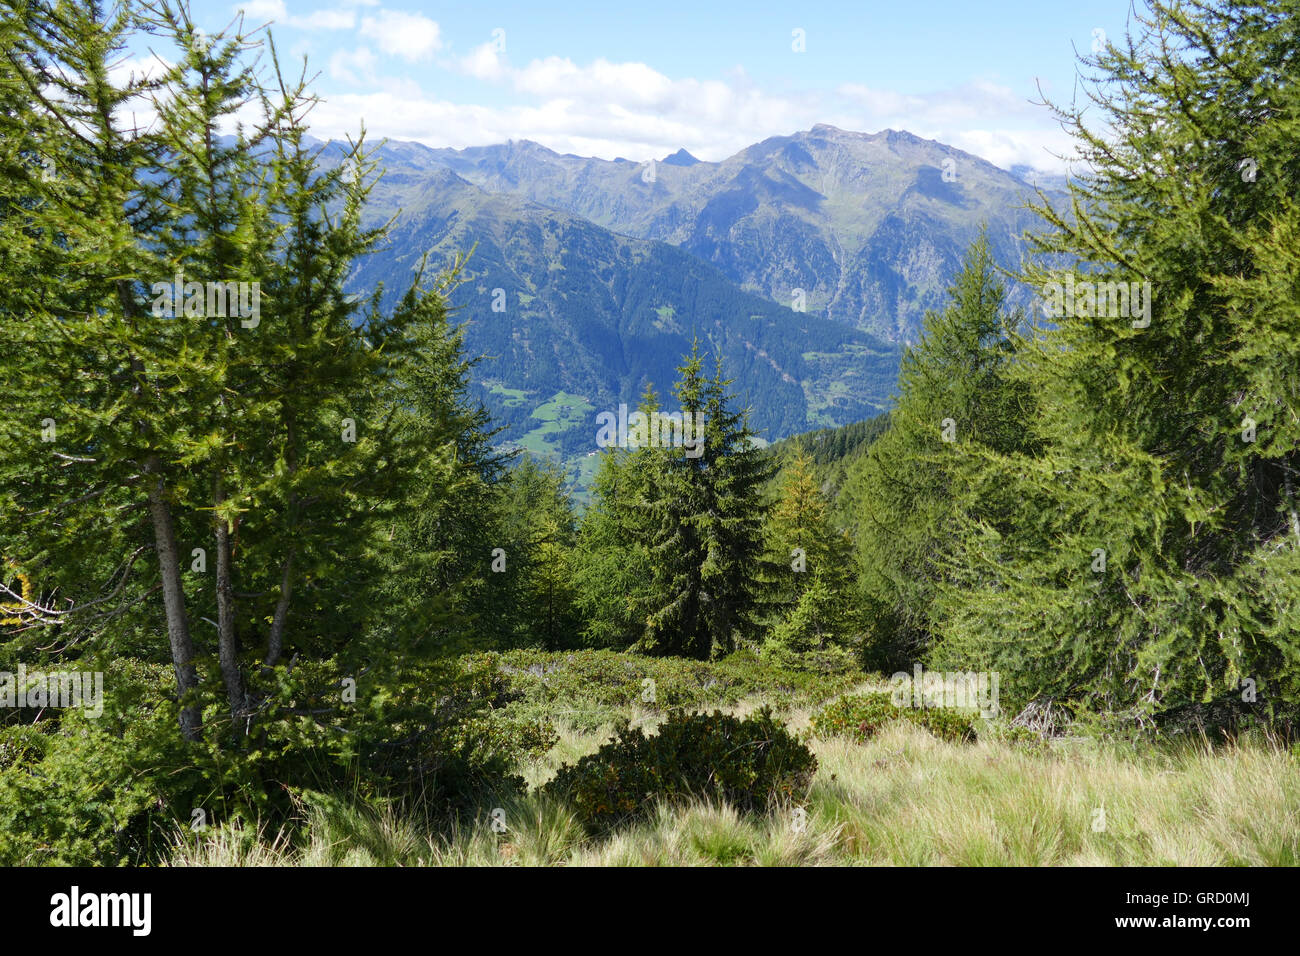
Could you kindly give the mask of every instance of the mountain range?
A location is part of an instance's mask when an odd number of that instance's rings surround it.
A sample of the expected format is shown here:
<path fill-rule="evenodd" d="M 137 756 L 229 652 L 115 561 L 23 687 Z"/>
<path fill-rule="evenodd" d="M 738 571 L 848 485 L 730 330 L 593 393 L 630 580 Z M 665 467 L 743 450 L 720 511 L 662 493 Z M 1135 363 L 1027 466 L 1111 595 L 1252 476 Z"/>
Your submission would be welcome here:
<path fill-rule="evenodd" d="M 566 460 L 580 486 L 591 476 L 596 413 L 635 403 L 648 384 L 668 406 L 676 367 L 695 340 L 720 357 L 762 437 L 772 441 L 805 430 L 862 420 L 889 406 L 902 346 L 917 339 L 925 310 L 938 307 L 967 247 L 983 225 L 999 263 L 1015 269 L 1021 258 L 1021 234 L 1035 222 L 1026 205 L 1035 193 L 1027 170 L 1006 171 L 963 151 L 904 132 L 855 133 L 820 124 L 809 131 L 764 140 L 720 162 L 699 161 L 684 148 L 657 161 L 604 160 L 557 153 L 528 140 L 456 150 L 405 142 L 385 142 L 374 155 L 383 171 L 366 212 L 372 222 L 394 219 L 386 247 L 363 261 L 349 281 L 353 291 L 367 292 L 381 282 L 395 296 L 426 252 L 433 268 L 445 266 L 459 252 L 473 251 L 453 299 L 470 354 L 480 356 L 472 388 L 501 425 L 505 442 Z M 1040 178 L 1037 184 L 1051 196 L 1062 184 Z M 341 155 L 341 144 L 330 143 L 322 158 Z"/>

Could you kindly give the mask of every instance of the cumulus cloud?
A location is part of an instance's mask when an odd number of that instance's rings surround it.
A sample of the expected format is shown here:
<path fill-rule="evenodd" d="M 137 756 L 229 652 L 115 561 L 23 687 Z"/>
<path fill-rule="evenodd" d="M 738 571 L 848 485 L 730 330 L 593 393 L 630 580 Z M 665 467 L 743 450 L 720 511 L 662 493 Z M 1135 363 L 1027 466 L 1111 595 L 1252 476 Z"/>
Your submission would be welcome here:
<path fill-rule="evenodd" d="M 496 43 L 486 43 L 474 49 L 469 55 L 460 58 L 457 65 L 461 72 L 478 79 L 485 80 L 501 80 L 505 75 L 505 68 L 504 58 L 500 55 Z"/>
<path fill-rule="evenodd" d="M 364 46 L 352 51 L 343 50 L 337 51 L 330 58 L 328 71 L 331 78 L 342 83 L 357 86 L 367 83 L 372 84 L 376 83 L 375 68 L 377 64 L 377 58 L 369 48 Z"/>
<path fill-rule="evenodd" d="M 289 14 L 284 0 L 244 0 L 236 5 L 236 10 L 244 12 L 247 17 L 254 20 L 271 20 L 281 23 L 287 21 Z"/>
<path fill-rule="evenodd" d="M 383 52 L 411 61 L 427 58 L 442 47 L 439 24 L 421 14 L 386 10 L 378 10 L 375 16 L 362 17 L 360 29 L 361 35 L 373 40 Z"/>
<path fill-rule="evenodd" d="M 1062 157 L 1072 154 L 1072 141 L 1043 110 L 1009 88 L 986 80 L 975 80 L 960 87 L 919 95 L 909 95 L 852 84 L 841 85 L 835 93 L 858 110 L 859 121 L 873 128 L 905 129 L 919 136 L 943 142 L 979 156 L 1004 168 L 1022 164 L 1046 171 L 1062 172 L 1068 164 Z"/>
<path fill-rule="evenodd" d="M 332 53 L 327 74 L 346 91 L 329 93 L 312 117 L 316 135 L 337 136 L 354 131 L 363 119 L 376 134 L 439 146 L 483 145 L 513 139 L 532 139 L 556 151 L 640 161 L 663 156 L 684 147 L 703 160 L 721 160 L 765 137 L 788 134 L 824 122 L 849 130 L 902 129 L 964 149 L 1005 168 L 1020 164 L 1056 173 L 1066 166 L 1054 153 L 1067 153 L 1071 142 L 1043 111 L 1009 88 L 979 79 L 958 88 L 918 94 L 848 83 L 832 89 L 776 92 L 760 87 L 739 67 L 719 79 L 673 78 L 646 63 L 598 58 L 584 65 L 562 55 L 537 58 L 517 67 L 505 54 L 504 34 L 460 54 L 446 50 L 439 24 L 423 15 L 377 8 L 360 14 L 358 33 L 368 44 Z M 429 97 L 409 71 L 383 75 L 385 63 L 431 60 L 435 52 L 443 55 L 434 65 L 494 87 L 484 103 Z M 330 10 L 290 19 L 291 24 L 342 24 L 360 4 L 373 5 L 379 0 L 335 0 Z M 247 7 L 284 12 L 284 0 L 246 0 Z"/>
<path fill-rule="evenodd" d="M 1046 172 L 1060 173 L 1070 171 L 1075 153 L 1075 144 L 1066 132 L 1058 128 L 1029 130 L 1003 129 L 975 129 L 957 130 L 946 136 L 936 135 L 932 137 L 987 160 L 997 166 L 1008 169 L 1018 165 L 1023 165 Z"/>
<path fill-rule="evenodd" d="M 341 9 L 322 9 L 293 19 L 293 24 L 306 29 L 316 29 L 339 30 L 352 29 L 357 21 L 354 11 Z"/>
<path fill-rule="evenodd" d="M 313 130 L 317 136 L 337 136 L 354 131 L 362 118 L 374 133 L 397 139 L 413 139 L 430 145 L 463 147 L 530 138 L 556 151 L 610 158 L 622 157 L 639 161 L 661 157 L 684 146 L 702 159 L 722 159 L 765 136 L 780 135 L 813 125 L 804 119 L 817 113 L 801 100 L 767 96 L 755 89 L 736 89 L 724 83 L 703 83 L 676 80 L 670 89 L 609 90 L 604 97 L 594 91 L 550 96 L 537 103 L 486 106 L 426 97 L 416 90 L 331 94 L 313 111 Z M 568 88 L 555 87 L 557 95 Z"/>

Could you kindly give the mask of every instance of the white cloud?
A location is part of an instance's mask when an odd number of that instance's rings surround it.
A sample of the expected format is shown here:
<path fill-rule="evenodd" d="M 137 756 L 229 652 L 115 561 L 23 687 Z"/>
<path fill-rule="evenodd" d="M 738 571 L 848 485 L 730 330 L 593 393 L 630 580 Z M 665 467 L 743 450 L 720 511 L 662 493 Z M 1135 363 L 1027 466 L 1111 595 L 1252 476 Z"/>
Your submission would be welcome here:
<path fill-rule="evenodd" d="M 1045 111 L 1009 88 L 984 80 L 975 80 L 958 88 L 918 95 L 909 95 L 852 84 L 842 85 L 836 93 L 858 110 L 857 128 L 887 128 L 902 129 L 967 151 L 1005 169 L 1021 163 L 1045 171 L 1062 172 L 1068 164 L 1060 157 L 1072 154 L 1072 140 Z M 990 129 L 990 121 L 998 125 Z"/>
<path fill-rule="evenodd" d="M 447 65 L 471 77 L 500 83 L 534 102 L 500 107 L 482 107 L 444 102 L 409 102 L 400 107 L 405 132 L 394 136 L 419 137 L 433 146 L 432 137 L 442 137 L 438 144 L 474 145 L 513 139 L 533 139 L 561 152 L 644 160 L 686 147 L 703 159 L 722 159 L 763 136 L 790 132 L 798 127 L 801 115 L 817 116 L 808 97 L 769 97 L 752 84 L 742 70 L 737 70 L 729 81 L 674 80 L 641 62 L 616 63 L 602 58 L 584 67 L 563 56 L 535 60 L 521 68 L 510 66 L 495 43 L 486 43 Z M 349 110 L 364 109 L 365 96 L 351 102 Z"/>
<path fill-rule="evenodd" d="M 108 81 L 115 86 L 125 86 L 130 80 L 139 81 L 159 78 L 174 66 L 174 62 L 152 53 L 119 60 L 111 64 L 108 71 Z"/>
<path fill-rule="evenodd" d="M 997 166 L 1007 169 L 1021 164 L 1047 172 L 1065 172 L 1070 164 L 1070 157 L 1074 155 L 1074 142 L 1067 132 L 1058 128 L 1042 130 L 972 129 L 956 131 L 944 138 L 937 136 L 933 137 L 965 151 L 981 157 Z"/>
<path fill-rule="evenodd" d="M 304 29 L 316 29 L 339 30 L 352 29 L 356 23 L 356 17 L 354 12 L 350 10 L 330 9 L 322 9 L 300 17 L 292 18 L 291 25 L 300 27 Z"/>
<path fill-rule="evenodd" d="M 787 134 L 824 122 L 848 130 L 902 129 L 969 151 L 1005 168 L 1021 163 L 1046 171 L 1061 171 L 1065 164 L 1051 153 L 1068 153 L 1071 141 L 1042 110 L 1004 86 L 979 79 L 956 89 L 918 94 L 846 84 L 832 90 L 775 93 L 761 88 L 739 67 L 720 79 L 671 78 L 645 63 L 597 59 L 584 66 L 559 55 L 536 59 L 519 68 L 511 65 L 498 44 L 489 42 L 439 64 L 513 93 L 516 102 L 490 106 L 428 97 L 412 79 L 375 78 L 380 63 L 369 47 L 333 54 L 328 73 L 353 91 L 328 96 L 312 115 L 316 135 L 337 136 L 354 131 L 363 118 L 376 135 L 421 141 L 430 146 L 466 147 L 527 138 L 560 152 L 642 161 L 661 157 L 683 146 L 702 159 L 719 161 L 764 138 Z M 443 46 L 437 24 L 421 16 L 384 11 L 362 20 L 361 31 L 381 53 L 414 60 Z"/>
<path fill-rule="evenodd" d="M 375 69 L 378 60 L 369 48 L 362 46 L 351 52 L 344 50 L 336 51 L 330 58 L 328 69 L 331 78 L 343 83 L 357 86 L 367 83 L 372 85 L 376 84 Z"/>
<path fill-rule="evenodd" d="M 632 104 L 651 106 L 664 104 L 671 96 L 674 84 L 669 78 L 642 63 L 613 63 L 601 57 L 588 67 L 580 68 L 567 58 L 550 57 L 531 63 L 521 70 L 512 71 L 515 89 L 537 96 L 596 97 Z"/>
<path fill-rule="evenodd" d="M 111 85 L 120 88 L 126 87 L 129 83 L 160 79 L 175 64 L 170 60 L 151 53 L 138 56 L 125 58 L 110 65 L 107 78 Z M 167 103 L 171 97 L 164 88 L 147 94 L 138 94 L 123 101 L 119 106 L 115 115 L 121 129 L 129 135 L 148 130 L 157 122 L 157 112 L 153 100 L 154 96 Z M 54 98 L 60 98 L 56 89 L 47 88 L 46 93 Z"/>
<path fill-rule="evenodd" d="M 902 94 L 894 91 L 873 89 L 857 84 L 845 84 L 838 89 L 840 94 L 858 103 L 870 113 L 875 115 L 888 114 L 898 115 L 911 112 L 923 107 L 926 101 L 921 97 Z"/>
<path fill-rule="evenodd" d="M 460 71 L 476 78 L 486 80 L 499 80 L 505 76 L 505 64 L 497 49 L 496 44 L 490 42 L 481 45 L 473 50 L 470 54 L 461 58 L 456 65 Z"/>
<path fill-rule="evenodd" d="M 380 10 L 377 15 L 364 17 L 361 21 L 360 35 L 373 39 L 382 51 L 410 61 L 426 58 L 441 48 L 440 29 L 438 23 L 422 15 L 396 11 Z"/>
<path fill-rule="evenodd" d="M 236 10 L 242 10 L 248 19 L 255 22 L 273 21 L 275 25 L 307 30 L 341 30 L 355 28 L 357 15 L 351 9 L 339 8 L 324 8 L 312 11 L 304 15 L 295 15 L 290 12 L 284 0 L 241 0 L 236 6 Z"/>
<path fill-rule="evenodd" d="M 236 5 L 236 10 L 242 10 L 249 19 L 262 21 L 271 20 L 282 23 L 288 19 L 288 12 L 284 0 L 244 0 Z"/>
<path fill-rule="evenodd" d="M 722 159 L 758 139 L 800 129 L 800 112 L 790 104 L 752 94 L 728 99 L 725 103 L 702 96 L 693 115 L 684 112 L 659 114 L 652 110 L 631 108 L 616 102 L 603 102 L 558 96 L 535 105 L 483 106 L 428 98 L 413 90 L 379 92 L 327 96 L 313 113 L 313 131 L 316 136 L 337 137 L 356 130 L 362 119 L 374 135 L 421 141 L 428 145 L 461 147 L 503 142 L 512 139 L 531 139 L 557 151 L 609 158 L 621 157 L 641 161 L 666 155 L 684 145 L 702 159 Z M 733 121 L 723 122 L 727 109 L 735 113 Z"/>

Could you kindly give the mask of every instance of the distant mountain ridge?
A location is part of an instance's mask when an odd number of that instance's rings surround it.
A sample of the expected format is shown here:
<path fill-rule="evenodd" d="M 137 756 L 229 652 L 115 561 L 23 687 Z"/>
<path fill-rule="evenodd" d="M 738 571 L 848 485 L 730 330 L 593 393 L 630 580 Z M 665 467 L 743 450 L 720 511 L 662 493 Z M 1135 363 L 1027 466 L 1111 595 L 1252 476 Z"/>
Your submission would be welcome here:
<path fill-rule="evenodd" d="M 452 296 L 470 354 L 484 357 L 474 372 L 473 391 L 505 427 L 506 442 L 566 460 L 581 485 L 590 477 L 597 412 L 635 404 L 647 384 L 669 405 L 676 367 L 695 339 L 722 356 L 726 372 L 764 439 L 868 419 L 890 406 L 902 343 L 916 339 L 925 309 L 938 306 L 967 246 L 985 222 L 997 257 L 1011 268 L 1020 260 L 1019 235 L 1033 218 L 1019 206 L 1033 193 L 1023 179 L 966 153 L 903 132 L 861 134 L 819 125 L 806 132 L 764 140 L 721 162 L 702 162 L 683 148 L 651 164 L 563 155 L 526 140 L 458 150 L 404 142 L 386 142 L 375 153 L 383 172 L 366 211 L 371 222 L 395 219 L 385 248 L 361 262 L 348 287 L 362 293 L 382 284 L 395 295 L 426 252 L 434 269 L 473 248 L 464 283 Z M 343 153 L 334 142 L 322 151 L 327 165 Z"/>
<path fill-rule="evenodd" d="M 906 132 L 855 133 L 822 124 L 804 132 L 766 139 L 720 162 L 700 162 L 683 149 L 653 164 L 559 154 L 527 139 L 486 147 L 427 149 L 426 163 L 443 165 L 489 193 L 516 195 L 629 236 L 666 241 L 715 266 L 744 289 L 901 343 L 916 340 L 926 309 L 940 306 L 948 280 L 983 223 L 999 263 L 1011 269 L 1020 264 L 1021 236 L 1037 219 L 1025 206 L 1035 195 L 1033 186 L 1020 176 L 965 152 Z M 1063 186 L 1061 178 L 1043 176 L 1039 184 L 1051 195 Z"/>

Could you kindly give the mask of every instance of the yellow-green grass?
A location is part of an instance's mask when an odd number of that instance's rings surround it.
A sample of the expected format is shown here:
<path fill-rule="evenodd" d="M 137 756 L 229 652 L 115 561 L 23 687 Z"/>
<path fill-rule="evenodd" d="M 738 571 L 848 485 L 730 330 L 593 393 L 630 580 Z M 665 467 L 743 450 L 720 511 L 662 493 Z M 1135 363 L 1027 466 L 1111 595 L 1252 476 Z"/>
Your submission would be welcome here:
<path fill-rule="evenodd" d="M 810 741 L 820 764 L 805 801 L 752 816 L 710 803 L 659 807 L 648 819 L 600 837 L 588 837 L 565 806 L 535 791 L 558 767 L 598 748 L 612 729 L 587 734 L 567 729 L 547 757 L 521 769 L 534 791 L 498 809 L 506 830 L 493 829 L 491 809 L 436 835 L 389 812 L 339 807 L 308 812 L 305 838 L 295 850 L 285 838 L 262 833 L 258 839 L 224 830 L 179 845 L 173 861 L 181 865 L 1018 865 L 1296 865 L 1300 860 L 1300 761 L 1285 748 L 1258 738 L 1212 748 L 1204 742 L 1138 752 L 1081 739 L 1039 751 L 989 739 L 966 745 L 940 741 L 918 727 L 898 722 L 864 744 L 842 739 Z M 651 732 L 658 718 L 648 710 L 627 714 Z M 787 715 L 794 728 L 807 727 L 806 711 Z"/>

